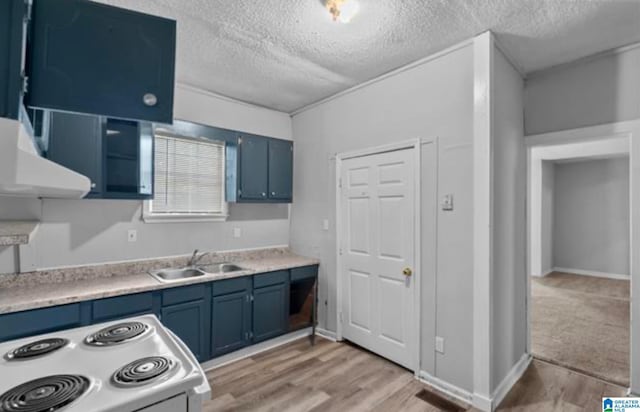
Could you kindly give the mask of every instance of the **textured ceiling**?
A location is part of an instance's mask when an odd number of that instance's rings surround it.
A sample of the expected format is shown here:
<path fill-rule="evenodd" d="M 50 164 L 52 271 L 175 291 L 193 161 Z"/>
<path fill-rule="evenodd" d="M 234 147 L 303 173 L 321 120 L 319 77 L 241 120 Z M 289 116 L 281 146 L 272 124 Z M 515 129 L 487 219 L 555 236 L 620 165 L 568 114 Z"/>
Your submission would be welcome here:
<path fill-rule="evenodd" d="M 320 0 L 98 0 L 106 3 L 176 19 L 178 23 L 177 81 L 189 85 L 267 107 L 289 112 L 443 49 L 490 28 L 519 67 L 530 72 L 640 40 L 640 0 L 360 0 L 360 13 L 348 24 L 334 23 Z"/>

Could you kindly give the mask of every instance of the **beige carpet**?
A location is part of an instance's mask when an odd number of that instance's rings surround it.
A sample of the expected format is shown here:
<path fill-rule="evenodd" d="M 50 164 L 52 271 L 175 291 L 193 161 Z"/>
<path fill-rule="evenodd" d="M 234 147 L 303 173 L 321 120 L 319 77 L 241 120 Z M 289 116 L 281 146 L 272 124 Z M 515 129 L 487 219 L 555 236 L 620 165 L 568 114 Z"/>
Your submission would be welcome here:
<path fill-rule="evenodd" d="M 535 357 L 624 386 L 629 386 L 629 338 L 630 320 L 629 281 L 616 280 L 555 272 L 543 278 L 532 278 L 531 337 L 532 352 Z"/>

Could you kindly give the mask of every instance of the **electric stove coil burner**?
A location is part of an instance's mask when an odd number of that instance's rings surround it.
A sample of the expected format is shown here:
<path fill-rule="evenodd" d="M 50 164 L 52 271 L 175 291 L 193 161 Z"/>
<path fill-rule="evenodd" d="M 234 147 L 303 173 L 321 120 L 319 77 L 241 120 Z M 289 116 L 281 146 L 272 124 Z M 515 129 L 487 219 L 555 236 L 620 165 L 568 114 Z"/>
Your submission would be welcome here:
<path fill-rule="evenodd" d="M 100 330 L 95 333 L 88 336 L 85 340 L 86 344 L 94 346 L 109 346 L 121 344 L 129 341 L 140 336 L 149 329 L 149 326 L 141 322 L 124 322 L 107 327 Z"/>
<path fill-rule="evenodd" d="M 147 357 L 136 360 L 124 366 L 115 372 L 112 377 L 113 383 L 121 387 L 134 387 L 148 384 L 167 374 L 174 365 L 174 361 L 168 358 L 160 356 L 154 356 L 152 357 Z"/>
<path fill-rule="evenodd" d="M 13 350 L 9 352 L 5 355 L 5 358 L 10 361 L 15 360 L 23 360 L 43 356 L 59 349 L 69 344 L 69 340 L 61 338 L 48 338 L 29 343 Z"/>
<path fill-rule="evenodd" d="M 78 375 L 51 375 L 24 383 L 11 389 L 0 396 L 0 412 L 53 412 L 59 410 L 73 402 L 86 392 L 90 385 L 90 381 L 86 377 Z"/>

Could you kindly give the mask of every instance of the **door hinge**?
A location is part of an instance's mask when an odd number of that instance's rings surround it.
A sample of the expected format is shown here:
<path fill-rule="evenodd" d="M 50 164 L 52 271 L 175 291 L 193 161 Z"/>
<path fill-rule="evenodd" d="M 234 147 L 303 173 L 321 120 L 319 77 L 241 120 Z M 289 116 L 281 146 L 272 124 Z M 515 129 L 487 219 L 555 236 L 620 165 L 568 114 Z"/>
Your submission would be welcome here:
<path fill-rule="evenodd" d="M 341 188 L 342 188 L 342 178 L 339 178 L 338 187 Z"/>
<path fill-rule="evenodd" d="M 339 321 L 342 322 L 343 322 L 343 313 L 341 312 L 339 312 Z"/>
<path fill-rule="evenodd" d="M 250 296 L 250 301 L 253 302 L 254 300 L 254 296 L 252 293 Z"/>
<path fill-rule="evenodd" d="M 22 93 L 26 95 L 28 92 L 29 81 L 29 77 L 24 74 L 22 74 Z"/>
<path fill-rule="evenodd" d="M 243 141 L 242 137 L 238 137 L 238 145 L 242 144 L 242 139 Z"/>
<path fill-rule="evenodd" d="M 343 255 L 343 249 L 341 246 L 339 249 L 339 255 Z"/>
<path fill-rule="evenodd" d="M 24 18 L 25 22 L 30 22 L 32 18 L 32 0 L 25 0 L 25 11 Z"/>
<path fill-rule="evenodd" d="M 251 340 L 254 336 L 253 332 L 251 331 L 249 331 L 249 337 Z"/>

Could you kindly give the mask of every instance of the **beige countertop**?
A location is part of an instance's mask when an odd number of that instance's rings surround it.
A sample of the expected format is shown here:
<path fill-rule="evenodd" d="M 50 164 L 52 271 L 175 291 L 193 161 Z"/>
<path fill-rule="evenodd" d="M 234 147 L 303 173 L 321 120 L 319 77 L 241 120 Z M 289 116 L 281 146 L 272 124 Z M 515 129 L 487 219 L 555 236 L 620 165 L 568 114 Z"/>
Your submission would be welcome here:
<path fill-rule="evenodd" d="M 74 272 L 73 276 L 49 273 L 37 275 L 39 279 L 30 282 L 21 277 L 34 275 L 27 274 L 21 275 L 1 275 L 13 277 L 0 282 L 0 314 L 15 312 L 116 296 L 143 292 L 232 278 L 319 264 L 318 259 L 308 258 L 286 252 L 270 256 L 247 256 L 247 260 L 237 259 L 232 262 L 247 270 L 221 274 L 208 274 L 200 277 L 167 282 L 161 282 L 150 275 L 146 272 L 135 271 L 130 274 L 113 274 L 102 272 L 99 276 L 94 274 L 83 276 L 78 274 L 79 268 L 69 269 L 68 271 Z M 42 277 L 51 276 L 50 282 Z M 64 272 L 62 268 L 55 272 Z"/>

